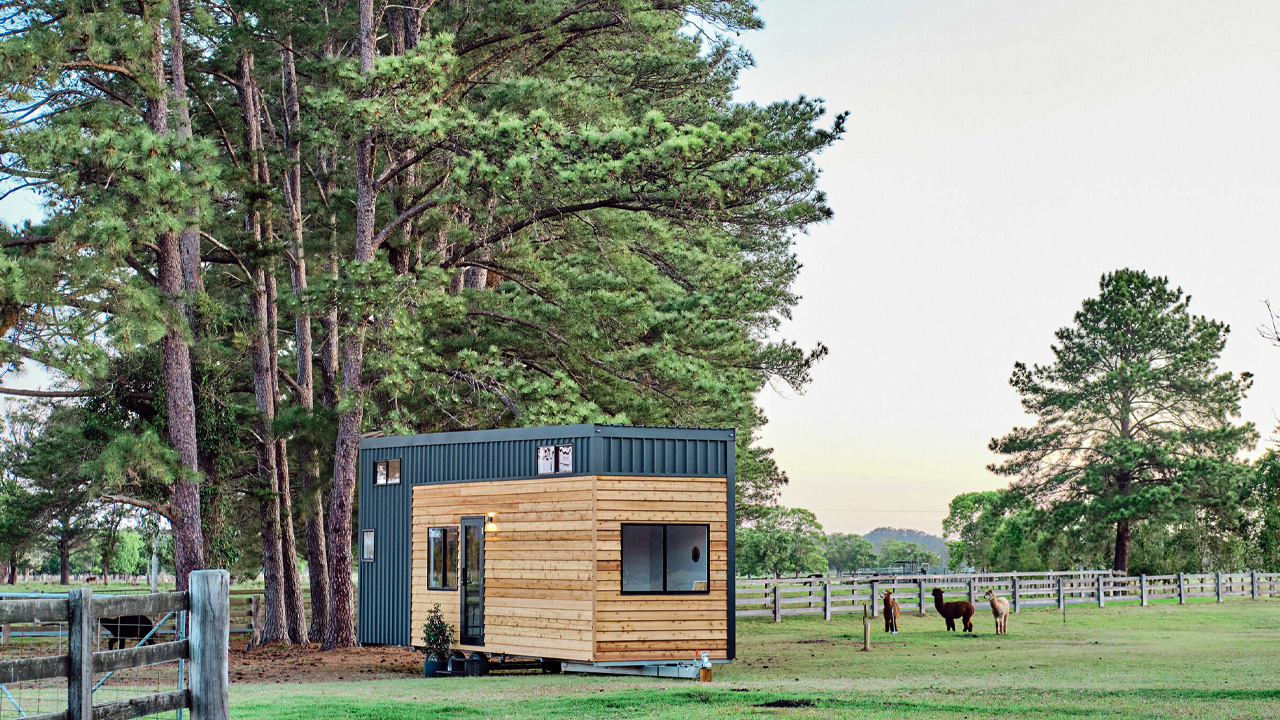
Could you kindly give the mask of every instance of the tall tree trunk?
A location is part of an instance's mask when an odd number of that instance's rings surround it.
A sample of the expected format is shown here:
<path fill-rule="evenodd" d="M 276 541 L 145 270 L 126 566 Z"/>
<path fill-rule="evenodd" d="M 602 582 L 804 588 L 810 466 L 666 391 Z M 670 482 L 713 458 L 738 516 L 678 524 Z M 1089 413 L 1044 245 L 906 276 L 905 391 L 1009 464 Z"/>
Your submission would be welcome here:
<path fill-rule="evenodd" d="M 292 509 L 290 474 L 285 439 L 277 439 L 277 450 L 282 529 L 281 546 L 283 559 L 285 608 L 290 641 L 296 644 L 307 644 L 309 640 L 301 582 Z"/>
<path fill-rule="evenodd" d="M 363 411 L 361 402 L 364 330 L 359 313 L 352 313 L 342 339 L 342 394 L 349 402 L 345 409 L 340 409 L 336 445 L 333 485 L 329 510 L 330 584 L 332 599 L 329 628 L 324 644 L 325 649 L 356 646 L 352 570 L 352 519 Z M 356 214 L 355 262 L 370 263 L 374 256 L 374 228 L 377 191 L 374 180 L 374 137 L 367 131 L 358 141 L 356 149 Z M 376 21 L 372 0 L 359 0 L 361 74 L 366 76 L 373 70 L 376 48 Z"/>
<path fill-rule="evenodd" d="M 162 349 L 170 442 L 178 456 L 182 471 L 175 480 L 172 493 L 175 564 L 177 590 L 186 590 L 188 574 L 205 566 L 201 529 L 198 479 L 199 475 L 190 352 L 186 336 L 178 318 L 185 318 L 187 307 L 181 260 L 180 238 L 177 232 L 166 231 L 158 239 L 157 277 L 160 291 L 166 298 L 174 313 L 162 342 Z M 158 136 L 169 135 L 167 94 L 163 90 L 167 81 L 163 58 L 163 43 L 160 18 L 150 17 L 152 48 L 149 59 L 156 86 L 161 89 L 155 97 L 148 98 L 147 116 L 151 130 Z M 181 49 L 181 23 L 174 30 L 177 45 L 172 48 L 171 65 L 177 57 L 177 65 L 172 68 L 182 80 L 185 95 L 185 78 L 182 74 Z M 172 6 L 178 5 L 178 0 L 171 0 Z"/>
<path fill-rule="evenodd" d="M 309 512 L 306 517 L 305 526 L 311 597 L 311 621 L 308 635 L 313 642 L 321 640 L 327 636 L 330 599 L 327 549 L 325 540 L 324 505 L 323 493 L 316 489 L 308 500 L 314 507 L 314 512 Z M 308 496 L 308 488 L 304 477 L 303 495 Z"/>
<path fill-rule="evenodd" d="M 281 522 L 281 534 L 280 538 L 284 577 L 284 602 L 288 632 L 290 641 L 296 644 L 306 644 L 308 640 L 298 561 L 292 509 L 292 497 L 286 440 L 278 437 L 275 442 L 276 464 Z M 273 271 L 267 275 L 268 311 L 271 344 L 271 373 L 273 392 L 273 407 L 279 413 L 281 396 L 279 388 L 278 300 L 276 278 Z"/>
<path fill-rule="evenodd" d="M 1131 522 L 1128 518 L 1117 522 L 1113 569 L 1115 571 L 1127 575 L 1128 571 L 1130 554 Z"/>
<path fill-rule="evenodd" d="M 59 537 L 58 541 L 58 545 L 60 565 L 60 585 L 70 585 L 70 570 L 69 565 L 70 543 L 67 537 L 64 535 Z"/>
<path fill-rule="evenodd" d="M 255 401 L 258 417 L 255 425 L 258 473 L 258 493 L 263 561 L 264 590 L 263 631 L 259 642 L 263 644 L 284 643 L 289 640 L 286 622 L 276 446 L 272 433 L 275 410 L 275 381 L 272 355 L 267 275 L 261 260 L 253 270 L 253 286 L 249 297 L 253 328 L 253 339 L 251 348 Z M 255 89 L 253 54 L 244 54 L 238 61 L 239 91 L 249 164 L 254 182 L 265 188 L 261 119 Z M 255 247 L 261 248 L 263 240 L 262 214 L 254 199 L 245 211 L 246 230 L 254 240 Z"/>
<path fill-rule="evenodd" d="M 314 406 L 313 348 L 311 318 L 307 305 L 307 258 L 304 241 L 301 175 L 300 105 L 292 36 L 286 36 L 281 53 L 285 109 L 284 126 L 288 165 L 283 177 L 291 235 L 290 242 L 294 261 L 291 266 L 291 285 L 297 309 L 295 316 L 296 382 L 300 390 L 298 402 L 310 416 Z M 323 638 L 326 632 L 329 603 L 328 567 L 324 539 L 323 506 L 316 486 L 319 475 L 319 457 L 314 443 L 308 441 L 300 448 L 302 459 L 299 470 L 301 489 L 299 497 L 304 520 L 312 613 L 310 626 L 300 631 L 300 642 Z M 285 540 L 286 545 L 293 546 L 292 533 Z M 298 613 L 302 612 L 300 589 Z"/>
<path fill-rule="evenodd" d="M 173 113 L 175 118 L 175 135 L 180 145 L 186 143 L 192 135 L 192 129 L 185 78 L 184 47 L 180 0 L 170 0 L 169 7 L 170 37 L 170 69 L 172 80 Z M 188 303 L 194 302 L 194 295 L 204 290 L 199 253 L 199 230 L 197 212 L 194 207 L 182 208 L 190 223 L 181 231 L 179 242 L 184 285 L 188 296 Z M 189 305 L 188 312 L 192 311 Z"/>

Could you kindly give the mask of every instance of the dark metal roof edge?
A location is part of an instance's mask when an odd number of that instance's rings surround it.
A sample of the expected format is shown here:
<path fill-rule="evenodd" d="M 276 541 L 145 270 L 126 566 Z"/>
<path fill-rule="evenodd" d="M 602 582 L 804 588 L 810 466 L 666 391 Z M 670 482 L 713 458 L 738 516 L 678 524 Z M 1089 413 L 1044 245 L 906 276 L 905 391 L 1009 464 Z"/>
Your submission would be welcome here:
<path fill-rule="evenodd" d="M 518 428 L 461 431 L 362 438 L 359 450 L 401 447 L 527 440 L 555 438 L 618 437 L 663 438 L 732 439 L 735 435 L 734 429 L 592 424 L 577 424 L 554 426 L 538 426 Z"/>

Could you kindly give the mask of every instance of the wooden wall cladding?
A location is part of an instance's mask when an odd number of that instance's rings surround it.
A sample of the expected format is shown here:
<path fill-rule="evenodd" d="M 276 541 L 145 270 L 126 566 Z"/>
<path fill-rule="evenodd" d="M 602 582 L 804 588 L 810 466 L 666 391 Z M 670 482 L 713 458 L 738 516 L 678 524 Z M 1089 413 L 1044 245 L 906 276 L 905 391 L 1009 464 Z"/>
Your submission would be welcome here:
<path fill-rule="evenodd" d="M 458 646 L 470 650 L 582 661 L 675 660 L 692 659 L 696 651 L 705 650 L 714 658 L 728 657 L 727 482 L 722 478 L 591 476 L 488 482 L 421 485 L 413 487 L 411 638 L 420 645 L 422 625 L 432 604 L 439 603 L 448 623 L 459 626 L 459 592 L 428 590 L 428 527 L 459 525 L 460 517 L 495 513 L 495 528 L 485 532 L 485 646 Z M 622 522 L 694 523 L 710 525 L 709 550 L 710 593 L 703 595 L 621 595 L 621 526 Z"/>
<path fill-rule="evenodd" d="M 596 593 L 595 661 L 692 659 L 696 651 L 706 650 L 712 658 L 727 658 L 728 634 L 728 607 L 727 480 L 718 478 L 641 477 L 600 476 L 596 486 Z M 709 571 L 709 593 L 705 595 L 621 595 L 621 523 L 655 523 L 705 523 L 710 526 Z"/>
<path fill-rule="evenodd" d="M 421 630 L 431 605 L 439 603 L 447 621 L 459 627 L 460 596 L 458 591 L 429 591 L 428 586 L 428 527 L 458 525 L 462 516 L 495 514 L 494 529 L 485 531 L 485 601 L 484 646 L 459 646 L 469 650 L 590 661 L 593 646 L 592 627 L 593 548 L 592 477 L 560 478 L 415 486 L 413 497 L 412 599 L 410 617 L 414 642 L 421 644 Z"/>

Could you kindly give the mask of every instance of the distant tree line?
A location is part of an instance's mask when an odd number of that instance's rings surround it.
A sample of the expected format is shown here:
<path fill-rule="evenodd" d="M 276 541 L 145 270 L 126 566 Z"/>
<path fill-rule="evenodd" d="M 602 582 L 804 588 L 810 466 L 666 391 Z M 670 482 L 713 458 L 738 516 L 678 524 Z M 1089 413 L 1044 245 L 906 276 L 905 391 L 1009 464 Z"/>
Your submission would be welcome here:
<path fill-rule="evenodd" d="M 736 552 L 737 572 L 742 576 L 796 577 L 814 574 L 847 574 L 862 570 L 870 571 L 894 569 L 895 563 L 904 562 L 938 568 L 939 556 L 917 543 L 890 538 L 884 540 L 878 554 L 870 540 L 856 534 L 836 533 L 825 534 L 814 513 L 805 509 L 774 506 L 764 510 L 736 532 Z"/>

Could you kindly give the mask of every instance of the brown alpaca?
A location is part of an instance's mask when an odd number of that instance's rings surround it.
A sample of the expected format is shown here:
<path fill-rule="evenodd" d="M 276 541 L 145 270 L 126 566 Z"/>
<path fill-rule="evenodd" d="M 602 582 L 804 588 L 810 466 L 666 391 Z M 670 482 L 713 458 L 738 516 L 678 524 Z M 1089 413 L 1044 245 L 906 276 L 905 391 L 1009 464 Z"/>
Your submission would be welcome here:
<path fill-rule="evenodd" d="M 995 621 L 996 629 L 997 634 L 1007 634 L 1007 621 L 1010 609 L 1009 601 L 1002 597 L 996 596 L 993 589 L 989 589 L 983 596 L 989 601 Z"/>
<path fill-rule="evenodd" d="M 899 613 L 899 604 L 892 596 L 893 589 L 889 589 L 884 592 L 883 599 L 883 610 L 885 625 L 885 632 L 890 632 L 894 634 L 898 633 L 897 624 Z"/>
<path fill-rule="evenodd" d="M 939 588 L 934 588 L 932 592 L 936 609 L 945 620 L 948 631 L 955 631 L 955 621 L 958 617 L 963 619 L 963 627 L 965 632 L 973 632 L 973 626 L 971 619 L 975 611 L 974 607 L 966 601 L 943 602 L 943 591 Z"/>

